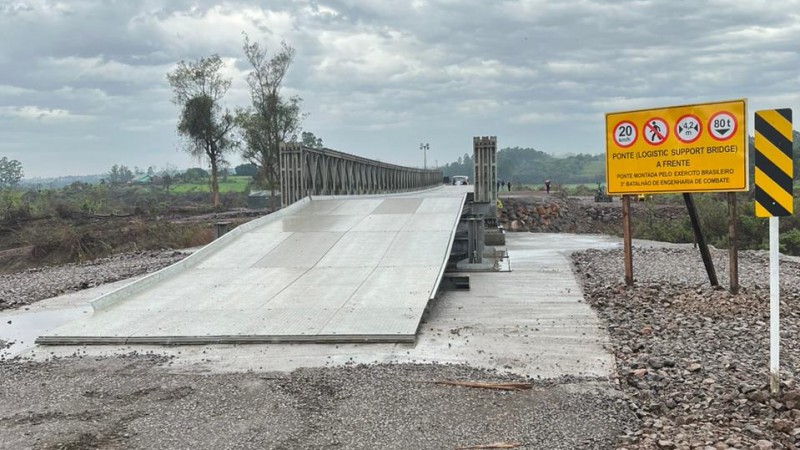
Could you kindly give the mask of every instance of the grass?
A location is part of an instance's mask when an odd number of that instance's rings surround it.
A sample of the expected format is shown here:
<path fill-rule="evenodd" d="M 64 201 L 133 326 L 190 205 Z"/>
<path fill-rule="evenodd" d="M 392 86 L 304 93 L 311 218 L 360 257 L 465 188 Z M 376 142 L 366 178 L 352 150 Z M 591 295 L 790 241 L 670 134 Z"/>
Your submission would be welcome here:
<path fill-rule="evenodd" d="M 234 192 L 245 192 L 249 183 L 252 178 L 248 176 L 228 176 L 226 180 L 220 178 L 219 183 L 219 193 Z M 210 192 L 210 183 L 207 179 L 198 183 L 182 183 L 176 184 L 170 187 L 170 192 L 176 193 L 199 192 Z"/>

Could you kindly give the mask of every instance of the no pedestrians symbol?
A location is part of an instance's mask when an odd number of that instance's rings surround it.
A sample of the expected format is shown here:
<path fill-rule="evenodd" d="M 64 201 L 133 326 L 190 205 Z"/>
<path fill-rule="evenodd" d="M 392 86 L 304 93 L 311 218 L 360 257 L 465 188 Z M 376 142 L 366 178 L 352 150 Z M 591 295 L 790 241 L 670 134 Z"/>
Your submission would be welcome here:
<path fill-rule="evenodd" d="M 716 140 L 723 141 L 732 137 L 735 133 L 738 127 L 738 123 L 736 117 L 732 114 L 726 111 L 715 113 L 710 119 L 708 125 L 709 134 Z"/>
<path fill-rule="evenodd" d="M 660 118 L 653 118 L 646 121 L 643 130 L 644 139 L 651 145 L 660 145 L 665 141 L 669 133 L 669 128 L 665 120 Z"/>
<path fill-rule="evenodd" d="M 676 135 L 679 140 L 685 143 L 691 143 L 697 140 L 702 133 L 702 126 L 699 118 L 691 114 L 687 114 L 678 119 L 675 126 Z"/>

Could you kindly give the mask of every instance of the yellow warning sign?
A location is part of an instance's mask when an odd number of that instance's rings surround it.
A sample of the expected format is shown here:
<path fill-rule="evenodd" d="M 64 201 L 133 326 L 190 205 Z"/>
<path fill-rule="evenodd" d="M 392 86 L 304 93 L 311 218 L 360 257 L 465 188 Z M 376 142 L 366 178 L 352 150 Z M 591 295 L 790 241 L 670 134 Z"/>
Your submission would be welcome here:
<path fill-rule="evenodd" d="M 746 99 L 730 101 L 670 107 L 657 109 L 606 113 L 606 186 L 609 194 L 713 192 L 747 191 L 748 187 L 747 152 Z"/>

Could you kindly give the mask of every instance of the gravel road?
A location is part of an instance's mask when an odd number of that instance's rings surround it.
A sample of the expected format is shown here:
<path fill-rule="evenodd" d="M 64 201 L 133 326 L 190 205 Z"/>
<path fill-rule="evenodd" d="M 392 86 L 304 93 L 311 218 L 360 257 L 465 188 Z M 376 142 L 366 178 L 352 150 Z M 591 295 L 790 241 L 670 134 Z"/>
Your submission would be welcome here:
<path fill-rule="evenodd" d="M 42 363 L 0 363 L 0 440 L 4 448 L 23 448 L 264 449 L 447 449 L 496 443 L 519 444 L 521 449 L 581 449 L 612 448 L 619 436 L 636 428 L 637 421 L 625 399 L 605 381 L 573 380 L 535 381 L 531 390 L 513 392 L 435 384 L 439 381 L 525 381 L 465 367 L 426 365 L 385 365 L 297 370 L 288 374 L 249 373 L 221 375 L 174 374 L 157 367 L 165 362 L 162 357 L 134 356 L 96 360 L 92 358 L 72 358 Z"/>

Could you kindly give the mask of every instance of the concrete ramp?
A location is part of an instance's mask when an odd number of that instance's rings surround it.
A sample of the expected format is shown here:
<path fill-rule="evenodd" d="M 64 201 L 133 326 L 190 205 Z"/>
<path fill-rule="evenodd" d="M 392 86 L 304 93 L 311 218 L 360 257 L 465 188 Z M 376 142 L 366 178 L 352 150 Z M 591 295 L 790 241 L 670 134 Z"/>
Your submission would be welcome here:
<path fill-rule="evenodd" d="M 124 344 L 129 343 L 174 344 L 294 342 L 413 342 L 424 309 L 438 288 L 449 255 L 466 193 L 464 187 L 444 187 L 420 193 L 377 197 L 335 197 L 306 199 L 278 212 L 243 225 L 180 262 L 92 301 L 92 316 L 72 322 L 36 339 L 38 344 Z"/>

